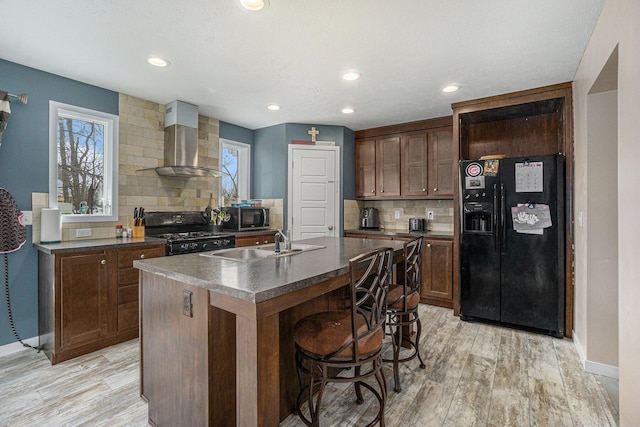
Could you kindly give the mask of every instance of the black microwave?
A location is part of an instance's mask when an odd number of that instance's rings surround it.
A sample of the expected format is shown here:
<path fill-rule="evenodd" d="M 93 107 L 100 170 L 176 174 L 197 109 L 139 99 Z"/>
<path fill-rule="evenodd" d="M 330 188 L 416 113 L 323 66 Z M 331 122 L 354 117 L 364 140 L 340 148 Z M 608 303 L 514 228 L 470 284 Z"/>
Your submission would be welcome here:
<path fill-rule="evenodd" d="M 269 228 L 269 208 L 253 207 L 226 207 L 221 209 L 230 213 L 230 220 L 223 222 L 223 229 L 237 231 L 245 231 L 265 229 Z"/>

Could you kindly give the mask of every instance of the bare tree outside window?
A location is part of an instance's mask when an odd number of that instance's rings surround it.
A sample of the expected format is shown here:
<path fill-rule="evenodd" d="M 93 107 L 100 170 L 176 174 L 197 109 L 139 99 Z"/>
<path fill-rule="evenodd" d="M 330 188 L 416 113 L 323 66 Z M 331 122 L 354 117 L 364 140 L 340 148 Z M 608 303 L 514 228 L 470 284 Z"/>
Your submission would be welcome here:
<path fill-rule="evenodd" d="M 75 118 L 60 116 L 58 120 L 58 181 L 57 190 L 58 202 L 70 205 L 72 214 L 99 214 L 103 212 L 104 208 L 103 204 L 104 200 L 103 190 L 104 184 L 104 137 L 105 127 L 103 123 L 82 120 Z"/>
<path fill-rule="evenodd" d="M 113 114 L 49 100 L 49 207 L 59 209 L 63 223 L 73 223 L 119 221 L 118 210 L 118 151 L 119 117 Z"/>
<path fill-rule="evenodd" d="M 238 150 L 232 149 L 225 146 L 222 150 L 222 158 L 221 165 L 222 171 L 227 174 L 222 177 L 221 188 L 222 203 L 225 205 L 238 201 Z"/>

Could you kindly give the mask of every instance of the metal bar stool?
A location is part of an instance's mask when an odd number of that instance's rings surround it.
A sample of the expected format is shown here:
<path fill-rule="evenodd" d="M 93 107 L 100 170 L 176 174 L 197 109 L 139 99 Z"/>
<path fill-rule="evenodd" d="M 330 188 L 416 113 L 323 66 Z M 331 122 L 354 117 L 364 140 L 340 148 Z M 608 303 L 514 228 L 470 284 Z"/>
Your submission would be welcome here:
<path fill-rule="evenodd" d="M 382 344 L 384 339 L 387 293 L 390 279 L 393 253 L 392 248 L 382 248 L 358 256 L 350 260 L 349 265 L 350 272 L 351 304 L 349 310 L 324 312 L 309 315 L 297 322 L 294 328 L 294 338 L 296 350 L 296 363 L 300 385 L 300 391 L 297 401 L 296 412 L 304 423 L 311 426 L 319 426 L 321 400 L 326 384 L 330 382 L 354 383 L 358 404 L 363 402 L 361 386 L 369 389 L 379 402 L 379 410 L 375 418 L 366 426 L 372 426 L 378 422 L 384 427 L 384 413 L 386 397 L 386 383 L 382 369 Z M 379 390 L 364 381 L 372 376 L 376 379 Z M 306 399 L 310 417 L 304 415 L 301 408 Z"/>
<path fill-rule="evenodd" d="M 421 335 L 421 324 L 418 311 L 420 297 L 421 267 L 423 237 L 421 236 L 412 240 L 405 242 L 404 247 L 405 270 L 403 284 L 391 284 L 389 288 L 387 310 L 387 322 L 392 340 L 393 359 L 384 359 L 384 362 L 393 362 L 394 389 L 397 393 L 401 391 L 401 384 L 399 376 L 399 363 L 408 362 L 417 356 L 420 362 L 420 368 L 424 369 L 425 365 L 420 354 L 419 344 Z M 411 353 L 405 357 L 400 358 L 400 352 L 403 347 L 411 349 Z M 406 333 L 414 323 L 416 327 L 416 334 Z"/>

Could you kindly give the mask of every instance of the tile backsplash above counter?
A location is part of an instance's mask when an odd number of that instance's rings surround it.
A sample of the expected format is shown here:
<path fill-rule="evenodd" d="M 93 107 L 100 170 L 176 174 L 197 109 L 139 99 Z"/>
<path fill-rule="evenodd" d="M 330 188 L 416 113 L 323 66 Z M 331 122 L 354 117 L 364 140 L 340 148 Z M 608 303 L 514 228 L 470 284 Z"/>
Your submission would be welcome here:
<path fill-rule="evenodd" d="M 427 221 L 427 230 L 453 233 L 453 225 L 454 205 L 453 200 L 395 200 L 367 201 L 345 200 L 344 205 L 344 229 L 358 229 L 359 225 L 360 209 L 367 207 L 373 207 L 378 209 L 381 229 L 392 231 L 408 231 L 409 218 L 422 218 L 427 219 L 428 211 L 433 211 L 434 219 Z"/>

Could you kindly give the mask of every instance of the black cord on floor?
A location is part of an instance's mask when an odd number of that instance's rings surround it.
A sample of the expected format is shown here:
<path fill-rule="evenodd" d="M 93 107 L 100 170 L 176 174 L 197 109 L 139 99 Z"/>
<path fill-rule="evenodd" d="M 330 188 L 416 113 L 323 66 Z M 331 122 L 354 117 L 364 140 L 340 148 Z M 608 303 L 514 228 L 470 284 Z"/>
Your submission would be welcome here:
<path fill-rule="evenodd" d="M 7 310 L 9 319 L 10 326 L 15 337 L 17 341 L 18 341 L 25 347 L 31 348 L 37 350 L 38 354 L 42 350 L 42 346 L 38 346 L 34 347 L 22 341 L 16 329 L 13 318 L 10 301 L 9 284 L 8 259 L 6 252 L 4 255 L 4 275 L 5 293 L 7 306 Z"/>

